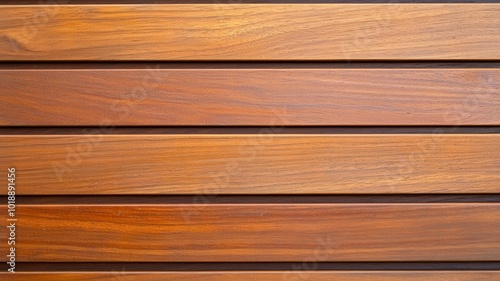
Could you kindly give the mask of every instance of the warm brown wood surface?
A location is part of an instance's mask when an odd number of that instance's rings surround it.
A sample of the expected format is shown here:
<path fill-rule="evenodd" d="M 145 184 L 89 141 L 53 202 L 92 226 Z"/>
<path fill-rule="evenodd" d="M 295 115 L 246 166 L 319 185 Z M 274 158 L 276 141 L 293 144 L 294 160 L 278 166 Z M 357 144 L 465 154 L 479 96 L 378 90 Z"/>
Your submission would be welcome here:
<path fill-rule="evenodd" d="M 500 135 L 453 134 L 321 135 L 270 135 L 266 128 L 261 134 L 239 135 L 104 135 L 100 134 L 72 135 L 0 136 L 0 153 L 3 163 L 17 169 L 17 194 L 329 194 L 378 193 L 500 193 Z"/>
<path fill-rule="evenodd" d="M 98 126 L 104 123 L 116 125 L 254 125 L 262 126 L 285 125 L 500 125 L 500 71 L 496 69 L 438 69 L 148 69 L 128 69 L 0 70 L 0 125 L 56 126 L 67 125 L 91 125 Z"/>
<path fill-rule="evenodd" d="M 16 262 L 93 262 L 116 261 L 159 262 L 236 261 L 245 262 L 288 261 L 301 262 L 306 260 L 321 261 L 499 261 L 500 254 L 500 203 L 430 203 L 426 204 L 210 204 L 104 205 L 19 205 L 16 211 L 18 219 L 16 233 L 20 240 L 16 247 Z M 0 238 L 6 242 L 6 232 L 2 232 Z M 0 250 L 6 252 L 7 243 L 3 243 Z"/>
<path fill-rule="evenodd" d="M 127 281 L 161 281 L 166 280 L 221 281 L 236 281 L 247 280 L 270 281 L 303 281 L 307 280 L 324 281 L 410 281 L 427 281 L 431 280 L 436 281 L 495 281 L 500 280 L 500 272 L 496 271 L 462 271 L 458 272 L 450 271 L 395 271 L 391 272 L 383 271 L 335 271 L 317 272 L 299 270 L 295 271 L 273 271 L 269 272 L 257 271 L 233 272 L 118 272 L 24 272 L 13 274 L 1 272 L 0 276 L 8 276 L 8 280 L 17 281 L 30 281 L 34 280 L 43 281 L 71 280 L 78 281 L 98 280 L 107 281 L 114 281 L 118 280 Z"/>
<path fill-rule="evenodd" d="M 500 4 L 477 4 L 339 4 L 184 4 L 162 5 L 10 5 L 0 6 L 0 60 L 233 60 L 450 60 L 498 60 L 500 45 Z"/>
<path fill-rule="evenodd" d="M 6 242 L 13 232 L 7 229 L 7 198 L 5 188 L 0 206 L 0 219 L 5 222 L 0 233 L 0 261 L 4 262 L 0 280 L 113 280 L 290 281 L 294 280 L 341 281 L 500 281 L 500 27 L 500 3 L 397 3 L 340 3 L 283 2 L 236 1 L 179 1 L 79 0 L 61 3 L 0 0 L 0 170 L 16 167 L 15 246 Z M 15 247 L 16 274 L 7 273 L 9 253 Z"/>

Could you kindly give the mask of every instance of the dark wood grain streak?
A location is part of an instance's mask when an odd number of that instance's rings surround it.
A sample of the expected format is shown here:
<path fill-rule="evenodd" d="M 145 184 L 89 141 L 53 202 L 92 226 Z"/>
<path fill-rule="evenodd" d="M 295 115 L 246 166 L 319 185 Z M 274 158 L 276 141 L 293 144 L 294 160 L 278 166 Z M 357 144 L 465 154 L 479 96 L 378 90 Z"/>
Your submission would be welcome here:
<path fill-rule="evenodd" d="M 201 205 L 195 207 L 191 204 L 167 205 L 129 205 L 125 206 L 97 205 L 18 205 L 17 218 L 24 218 L 15 231 L 22 240 L 16 248 L 16 259 L 21 262 L 105 262 L 145 262 L 196 262 L 211 261 L 226 262 L 230 261 L 251 262 L 293 261 L 298 262 L 306 260 L 331 261 L 498 261 L 500 257 L 500 203 L 431 203 L 423 204 L 250 204 L 243 207 L 237 204 Z M 2 232 L 0 238 L 5 241 L 7 232 Z M 5 252 L 7 244 L 3 244 L 0 249 Z M 2 213 L 7 208 L 2 206 Z"/>
<path fill-rule="evenodd" d="M 499 193 L 500 165 L 500 135 L 439 135 L 274 135 L 263 132 L 262 134 L 242 135 L 103 135 L 95 134 L 68 136 L 40 135 L 0 136 L 0 154 L 4 163 L 17 169 L 17 195 L 110 194 L 202 194 L 206 195 L 227 194 L 328 194 L 453 193 Z"/>
<path fill-rule="evenodd" d="M 1 69 L 0 74 L 0 125 L 9 126 L 98 126 L 104 124 L 125 126 L 178 125 L 196 126 L 237 125 L 270 126 L 295 125 L 320 126 L 417 125 L 451 126 L 466 125 L 500 125 L 500 70 L 496 69 L 142 69 L 125 69 L 13 70 Z"/>
<path fill-rule="evenodd" d="M 34 280 L 45 281 L 65 281 L 69 280 L 78 281 L 86 281 L 90 280 L 105 281 L 159 281 L 170 280 L 175 281 L 182 280 L 205 281 L 238 281 L 242 280 L 277 281 L 287 280 L 292 281 L 306 280 L 329 281 L 333 280 L 340 281 L 426 281 L 430 280 L 441 281 L 495 281 L 500 280 L 500 271 L 464 271 L 460 272 L 446 271 L 398 271 L 394 272 L 380 271 L 345 271 L 325 272 L 303 271 L 284 271 L 264 272 L 260 271 L 240 272 L 133 272 L 120 271 L 116 272 L 87 272 L 83 273 L 71 272 L 41 272 L 8 274 L 3 271 L 0 275 L 13 281 L 30 281 Z"/>
<path fill-rule="evenodd" d="M 49 60 L 344 60 L 498 60 L 500 43 L 500 5 L 487 3 L 470 4 L 336 4 L 237 4 L 109 5 L 9 5 L 0 7 L 0 61 Z"/>

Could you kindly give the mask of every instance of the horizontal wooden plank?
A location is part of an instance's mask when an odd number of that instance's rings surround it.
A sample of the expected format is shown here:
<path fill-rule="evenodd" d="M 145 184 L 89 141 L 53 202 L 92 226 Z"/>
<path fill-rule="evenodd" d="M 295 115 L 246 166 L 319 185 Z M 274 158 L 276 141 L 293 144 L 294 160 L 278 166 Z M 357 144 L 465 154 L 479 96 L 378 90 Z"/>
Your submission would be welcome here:
<path fill-rule="evenodd" d="M 308 125 L 500 125 L 500 70 L 496 69 L 438 69 L 140 69 L 0 70 L 0 125 L 57 126 L 67 125 L 98 126 L 104 123 L 115 125 L 253 125 L 257 126 Z"/>
<path fill-rule="evenodd" d="M 500 38 L 500 5 L 487 3 L 477 4 L 459 4 L 455 3 L 437 4 L 337 4 L 273 4 L 188 4 L 154 5 L 9 5 L 0 7 L 0 60 L 18 61 L 29 60 L 431 60 L 499 60 Z"/>
<path fill-rule="evenodd" d="M 15 274 L 9 274 L 2 271 L 0 274 L 13 281 L 29 281 L 33 280 L 46 281 L 68 280 L 79 281 L 95 280 L 108 281 L 114 280 L 133 281 L 192 280 L 209 281 L 238 281 L 248 279 L 263 281 L 281 281 L 286 280 L 293 281 L 306 280 L 329 281 L 333 280 L 342 281 L 426 281 L 430 280 L 441 281 L 493 281 L 500 280 L 500 272 L 496 271 L 397 271 L 390 272 L 378 271 L 333 271 L 319 272 L 298 270 L 296 271 L 276 271 L 266 272 L 258 271 L 236 272 L 118 272 L 19 272 Z"/>
<path fill-rule="evenodd" d="M 124 262 L 217 262 L 326 261 L 499 261 L 500 254 L 500 203 L 429 203 L 424 204 L 208 204 L 110 205 L 19 205 L 15 212 L 19 222 L 15 236 L 20 242 L 16 246 L 16 262 L 101 262 L 105 261 Z M 2 231 L 0 239 L 7 242 L 7 231 Z M 7 252 L 6 243 L 1 246 L 3 252 Z"/>
<path fill-rule="evenodd" d="M 235 135 L 106 135 L 101 132 L 90 131 L 83 135 L 34 135 L 0 136 L 0 154 L 3 164 L 2 170 L 11 167 L 17 168 L 17 194 L 43 194 L 303 194 L 422 193 L 500 193 L 500 135 L 451 134 L 369 135 L 281 135 L 269 134 L 270 129 L 264 129 L 261 134 Z"/>

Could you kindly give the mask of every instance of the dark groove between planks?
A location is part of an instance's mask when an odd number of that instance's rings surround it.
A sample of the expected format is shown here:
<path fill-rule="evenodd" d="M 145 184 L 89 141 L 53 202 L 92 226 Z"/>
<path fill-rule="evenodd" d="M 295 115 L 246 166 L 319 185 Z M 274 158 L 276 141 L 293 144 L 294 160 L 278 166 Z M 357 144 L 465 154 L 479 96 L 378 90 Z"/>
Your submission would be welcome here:
<path fill-rule="evenodd" d="M 116 205 L 135 204 L 193 204 L 193 206 L 211 204 L 281 204 L 340 203 L 473 203 L 477 202 L 494 203 L 500 203 L 500 194 L 482 194 L 464 195 L 460 194 L 450 195 L 428 195 L 424 194 L 390 195 L 383 194 L 377 195 L 270 195 L 229 195 L 207 194 L 201 194 L 199 195 L 44 195 L 40 196 L 24 195 L 20 195 L 16 197 L 16 203 L 20 205 L 27 205 L 82 204 L 86 205 L 99 204 L 112 204 Z M 0 196 L 1 202 L 7 202 L 6 196 Z"/>
<path fill-rule="evenodd" d="M 171 126 L 121 126 L 100 128 L 102 127 L 78 126 L 71 127 L 65 126 L 60 127 L 50 126 L 15 126 L 11 127 L 0 127 L 0 135 L 89 135 L 102 134 L 110 135 L 133 134 L 253 134 L 268 133 L 270 128 L 273 134 L 500 134 L 500 126 L 391 126 L 310 126 L 304 127 L 294 126 L 284 127 L 278 126 L 274 127 L 242 126 L 181 126 L 177 127 Z"/>
<path fill-rule="evenodd" d="M 59 61 L 55 62 L 49 61 L 44 62 L 40 61 L 0 62 L 0 69 L 143 69 L 147 68 L 156 69 L 317 69 L 321 68 L 356 69 L 366 68 L 370 69 L 377 68 L 401 68 L 416 69 L 423 68 L 427 69 L 440 68 L 451 68 L 455 69 L 464 68 L 500 68 L 500 61 L 463 61 L 443 60 L 427 61 L 423 60 L 415 61 L 379 61 L 365 62 L 361 61 L 341 62 L 313 61 L 240 61 L 188 61 L 176 62 L 154 61 L 101 61 L 97 62 L 93 61 Z"/>
<path fill-rule="evenodd" d="M 250 263 L 234 262 L 212 262 L 178 263 L 174 262 L 170 263 L 159 262 L 145 263 L 118 262 L 92 263 L 86 262 L 82 263 L 72 262 L 63 263 L 63 262 L 54 263 L 40 262 L 18 262 L 16 265 L 16 271 L 22 272 L 39 271 L 143 271 L 263 271 L 286 270 L 296 270 L 304 267 L 304 263 L 290 262 L 254 262 Z M 316 270 L 419 270 L 500 270 L 500 262 L 318 262 Z"/>

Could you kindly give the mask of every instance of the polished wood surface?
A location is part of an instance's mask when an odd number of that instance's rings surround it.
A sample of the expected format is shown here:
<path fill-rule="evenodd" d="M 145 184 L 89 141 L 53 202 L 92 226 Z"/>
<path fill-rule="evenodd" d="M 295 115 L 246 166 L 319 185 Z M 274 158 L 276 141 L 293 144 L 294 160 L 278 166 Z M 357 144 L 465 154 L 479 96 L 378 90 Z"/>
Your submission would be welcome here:
<path fill-rule="evenodd" d="M 401 281 L 427 281 L 431 280 L 438 281 L 495 281 L 500 280 L 500 272 L 496 271 L 462 271 L 458 272 L 448 271 L 395 271 L 391 272 L 383 271 L 339 271 L 315 272 L 298 270 L 296 271 L 273 271 L 269 272 L 257 271 L 233 272 L 119 272 L 121 271 L 112 272 L 26 272 L 8 275 L 10 281 L 30 281 L 34 280 L 43 281 L 64 281 L 68 280 L 81 281 L 95 280 L 100 281 L 114 281 L 118 280 L 127 281 L 157 281 L 170 280 L 174 281 L 183 280 L 216 281 L 237 281 L 249 279 L 263 281 L 281 281 L 285 280 L 294 281 L 306 280 L 327 281 Z M 1 272 L 0 276 L 5 276 L 8 274 Z"/>
<path fill-rule="evenodd" d="M 154 69 L 78 69 L 0 70 L 0 124 L 6 126 L 98 126 L 104 123 L 115 125 L 185 125 L 190 126 L 213 125 L 253 125 L 257 126 L 306 125 L 451 125 L 500 125 L 500 72 L 497 68 L 453 69 L 446 68 L 428 69 L 222 69 Z"/>
<path fill-rule="evenodd" d="M 205 262 L 210 261 L 227 262 L 316 261 L 498 261 L 500 257 L 500 203 L 430 203 L 426 204 L 183 204 L 127 205 L 19 205 L 17 212 L 19 225 L 16 234 L 23 239 L 16 247 L 18 262 L 171 262 Z M 7 238 L 5 231 L 0 237 L 5 242 Z M 6 253 L 6 242 L 0 249 Z M 2 205 L 2 213 L 7 208 Z"/>
<path fill-rule="evenodd" d="M 2 194 L 0 244 L 0 280 L 169 280 L 234 281 L 238 280 L 441 281 L 500 281 L 500 7 L 500 3 L 467 3 L 406 0 L 401 3 L 380 0 L 350 1 L 268 0 L 218 1 L 126 0 L 24 1 L 0 0 L 0 162 Z"/>
<path fill-rule="evenodd" d="M 18 172 L 16 192 L 20 195 L 65 194 L 342 194 L 387 193 L 499 193 L 500 167 L 500 134 L 443 134 L 375 135 L 272 135 L 267 127 L 261 134 L 165 135 L 106 135 L 89 132 L 83 135 L 72 135 L 0 136 L 0 153 L 4 162 L 16 168 Z"/>
<path fill-rule="evenodd" d="M 15 61 L 40 60 L 262 60 L 490 60 L 498 60 L 500 44 L 500 5 L 487 3 L 477 4 L 452 3 L 440 4 L 335 4 L 193 4 L 145 5 L 5 5 L 0 7 L 0 60 Z"/>

